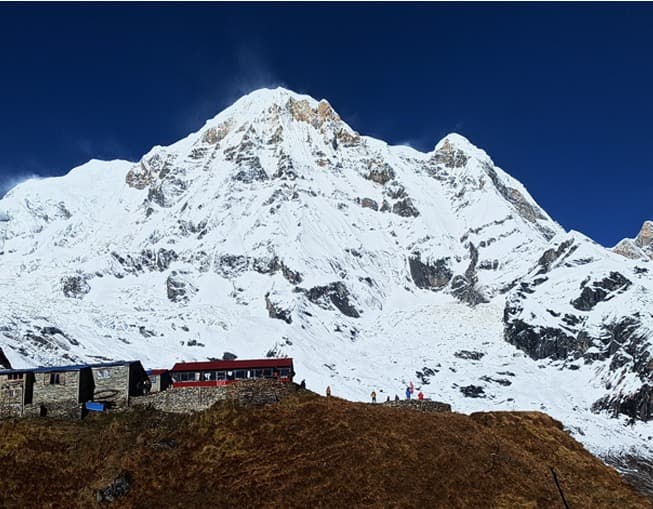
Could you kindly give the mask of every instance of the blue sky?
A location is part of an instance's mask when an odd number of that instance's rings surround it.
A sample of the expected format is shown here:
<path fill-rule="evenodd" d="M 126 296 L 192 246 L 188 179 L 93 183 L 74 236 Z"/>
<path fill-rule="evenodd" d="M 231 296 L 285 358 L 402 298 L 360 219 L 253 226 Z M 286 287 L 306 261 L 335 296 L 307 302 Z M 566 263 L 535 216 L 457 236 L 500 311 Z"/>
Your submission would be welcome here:
<path fill-rule="evenodd" d="M 538 202 L 566 228 L 579 230 L 607 246 L 636 233 L 644 219 L 653 219 L 653 99 L 653 4 L 491 4 L 147 4 L 0 4 L 0 190 L 24 177 L 58 175 L 91 158 L 136 160 L 153 145 L 168 144 L 196 129 L 242 94 L 259 87 L 280 85 L 329 101 L 350 125 L 364 134 L 429 151 L 447 132 L 457 131 L 488 152 L 497 164 L 523 182 Z"/>

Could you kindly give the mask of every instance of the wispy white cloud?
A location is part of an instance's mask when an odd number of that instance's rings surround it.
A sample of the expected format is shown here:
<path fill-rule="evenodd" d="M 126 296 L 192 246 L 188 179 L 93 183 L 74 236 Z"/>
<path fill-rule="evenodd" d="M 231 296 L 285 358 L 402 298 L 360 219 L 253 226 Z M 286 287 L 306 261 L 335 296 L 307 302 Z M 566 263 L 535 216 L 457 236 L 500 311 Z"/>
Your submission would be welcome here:
<path fill-rule="evenodd" d="M 3 197 L 9 191 L 18 185 L 29 180 L 41 179 L 42 177 L 34 173 L 17 173 L 1 172 L 6 174 L 0 176 L 0 197 Z"/>
<path fill-rule="evenodd" d="M 264 51 L 253 44 L 242 45 L 235 53 L 235 71 L 217 78 L 214 87 L 202 97 L 196 98 L 181 122 L 189 130 L 194 130 L 200 128 L 202 122 L 214 116 L 244 95 L 261 88 L 287 87 L 287 84 L 275 73 L 267 59 L 263 57 Z"/>
<path fill-rule="evenodd" d="M 82 138 L 70 140 L 71 145 L 86 158 L 93 159 L 105 159 L 109 160 L 121 158 L 125 158 L 125 156 L 128 151 L 126 147 L 119 141 L 113 138 L 104 137 L 99 139 Z"/>

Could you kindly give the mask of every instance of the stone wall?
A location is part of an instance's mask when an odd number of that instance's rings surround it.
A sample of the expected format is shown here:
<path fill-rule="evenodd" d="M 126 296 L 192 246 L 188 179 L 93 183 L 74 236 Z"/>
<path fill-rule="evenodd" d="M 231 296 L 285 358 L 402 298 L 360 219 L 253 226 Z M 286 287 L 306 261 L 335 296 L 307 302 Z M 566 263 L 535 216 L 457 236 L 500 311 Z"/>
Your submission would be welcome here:
<path fill-rule="evenodd" d="M 56 371 L 35 373 L 33 392 L 33 403 L 36 405 L 59 402 L 66 402 L 70 401 L 79 402 L 79 393 L 80 370 L 76 371 L 66 371 L 58 372 Z M 59 384 L 50 384 L 52 374 L 59 376 Z"/>
<path fill-rule="evenodd" d="M 66 400 L 68 401 L 63 401 L 36 403 L 24 406 L 23 413 L 23 417 L 52 417 L 76 419 L 81 419 L 82 413 L 83 403 L 80 403 L 75 400 Z"/>
<path fill-rule="evenodd" d="M 2 375 L 0 378 L 0 417 L 7 417 L 20 416 L 22 412 L 25 379 L 13 380 L 9 380 L 7 375 Z"/>
<path fill-rule="evenodd" d="M 4 401 L 0 403 L 0 418 L 20 417 L 22 414 L 22 402 L 14 403 Z"/>
<path fill-rule="evenodd" d="M 165 412 L 178 413 L 190 413 L 207 409 L 218 401 L 231 400 L 242 406 L 260 406 L 276 402 L 297 391 L 296 384 L 271 380 L 252 380 L 239 382 L 225 386 L 211 387 L 195 387 L 171 388 L 165 391 L 131 399 L 131 405 L 146 405 Z"/>
<path fill-rule="evenodd" d="M 425 412 L 451 412 L 452 410 L 450 404 L 425 399 L 421 401 L 417 400 L 403 400 L 386 402 L 382 403 L 386 406 L 388 406 Z"/>
<path fill-rule="evenodd" d="M 130 364 L 106 367 L 95 367 L 91 368 L 93 378 L 94 388 L 92 400 L 97 402 L 104 403 L 107 408 L 125 407 L 128 405 Z"/>

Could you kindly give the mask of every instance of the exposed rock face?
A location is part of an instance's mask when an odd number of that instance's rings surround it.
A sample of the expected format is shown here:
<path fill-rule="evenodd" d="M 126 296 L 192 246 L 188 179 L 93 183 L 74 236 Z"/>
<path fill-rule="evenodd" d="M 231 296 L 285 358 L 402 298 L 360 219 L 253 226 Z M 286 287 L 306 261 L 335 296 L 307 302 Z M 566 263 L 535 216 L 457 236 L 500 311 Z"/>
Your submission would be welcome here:
<path fill-rule="evenodd" d="M 653 247 L 653 221 L 645 221 L 636 239 L 637 246 L 644 248 L 648 248 Z"/>
<path fill-rule="evenodd" d="M 293 323 L 292 322 L 292 314 L 291 310 L 284 309 L 280 303 L 274 301 L 269 292 L 268 292 L 265 297 L 266 308 L 268 311 L 270 318 L 279 319 L 284 321 L 289 324 Z"/>
<path fill-rule="evenodd" d="M 461 150 L 454 147 L 447 138 L 440 149 L 435 152 L 434 158 L 437 163 L 441 163 L 450 168 L 461 168 L 465 166 L 468 160 L 468 156 Z"/>
<path fill-rule="evenodd" d="M 485 392 L 483 387 L 474 385 L 467 385 L 469 386 L 460 387 L 460 391 L 465 397 L 474 398 L 482 398 L 486 397 Z"/>
<path fill-rule="evenodd" d="M 638 259 L 642 258 L 647 259 L 653 259 L 653 221 L 645 221 L 642 226 L 640 231 L 635 239 L 624 239 L 617 244 L 613 249 L 614 252 L 631 259 Z"/>
<path fill-rule="evenodd" d="M 392 209 L 393 213 L 403 217 L 416 217 L 420 215 L 419 211 L 417 209 L 410 198 L 405 198 L 399 201 L 394 204 Z"/>
<path fill-rule="evenodd" d="M 524 321 L 512 318 L 516 312 L 515 308 L 506 307 L 505 313 L 507 326 L 505 336 L 508 341 L 525 352 L 534 359 L 565 359 L 570 355 L 576 358 L 587 350 L 589 346 L 589 341 L 578 340 L 576 336 L 568 333 L 563 328 L 545 327 L 534 327 Z"/>
<path fill-rule="evenodd" d="M 361 202 L 360 202 L 362 207 L 371 209 L 375 211 L 378 211 L 379 207 L 377 202 L 369 198 L 362 198 Z"/>
<path fill-rule="evenodd" d="M 639 247 L 637 245 L 634 240 L 630 239 L 622 239 L 613 249 L 614 252 L 623 256 L 630 259 L 638 259 L 647 258 L 646 253 Z"/>
<path fill-rule="evenodd" d="M 61 279 L 62 289 L 64 296 L 71 298 L 81 298 L 90 292 L 91 288 L 83 275 L 75 275 L 73 276 L 66 276 Z"/>
<path fill-rule="evenodd" d="M 328 308 L 330 303 L 334 305 L 340 312 L 347 316 L 354 318 L 360 317 L 360 313 L 350 301 L 350 294 L 347 288 L 343 282 L 339 281 L 327 285 L 314 287 L 306 291 L 306 296 L 310 301 L 323 307 Z"/>
<path fill-rule="evenodd" d="M 205 131 L 202 137 L 202 141 L 207 144 L 211 145 L 215 145 L 225 138 L 229 132 L 230 128 L 230 122 L 225 122 L 220 125 L 216 127 L 211 127 Z"/>
<path fill-rule="evenodd" d="M 470 257 L 470 262 L 463 275 L 457 274 L 451 281 L 452 294 L 461 301 L 473 306 L 479 304 L 488 302 L 488 299 L 478 285 L 478 277 L 476 273 L 476 266 L 478 262 L 478 249 L 471 243 L 469 243 Z"/>
<path fill-rule="evenodd" d="M 632 283 L 626 278 L 618 272 L 611 272 L 609 276 L 599 281 L 584 285 L 580 296 L 572 301 L 572 305 L 578 310 L 587 311 L 593 309 L 595 305 L 606 300 L 613 298 L 615 294 L 622 293 L 628 289 Z"/>
<path fill-rule="evenodd" d="M 528 278 L 524 278 L 508 296 L 504 313 L 505 339 L 536 359 L 552 359 L 562 361 L 572 369 L 575 361 L 581 360 L 585 363 L 598 363 L 597 372 L 602 372 L 601 381 L 607 393 L 592 405 L 594 411 L 609 411 L 612 415 L 625 414 L 637 419 L 648 420 L 652 418 L 650 399 L 653 376 L 648 328 L 643 322 L 649 318 L 642 305 L 651 298 L 646 287 L 638 283 L 649 275 L 634 264 L 618 264 L 618 259 L 611 262 L 615 270 L 609 270 L 610 264 L 597 255 L 598 246 L 581 238 L 568 238 L 544 253 Z M 566 303 L 557 295 L 567 295 L 580 289 L 580 294 Z"/>
<path fill-rule="evenodd" d="M 168 277 L 166 282 L 167 296 L 170 301 L 179 303 L 180 302 L 188 302 L 193 295 L 199 290 L 192 284 L 180 273 L 173 271 Z"/>
<path fill-rule="evenodd" d="M 550 227 L 539 224 L 537 220 L 546 220 L 544 213 L 535 205 L 529 202 L 517 189 L 509 187 L 501 182 L 494 167 L 486 164 L 486 171 L 491 180 L 501 195 L 517 209 L 521 217 L 537 225 L 538 228 L 547 239 L 553 238 L 555 233 Z"/>
<path fill-rule="evenodd" d="M 381 185 L 384 185 L 390 181 L 395 178 L 395 172 L 391 166 L 387 163 L 386 163 L 373 160 L 368 162 L 368 173 L 366 174 L 366 178 Z"/>
<path fill-rule="evenodd" d="M 449 258 L 439 259 L 432 263 L 423 263 L 420 258 L 420 253 L 413 253 L 408 259 L 411 276 L 417 287 L 427 289 L 440 290 L 448 284 L 454 274 L 449 267 Z"/>
<path fill-rule="evenodd" d="M 215 260 L 215 272 L 226 278 L 230 279 L 238 276 L 250 270 L 253 270 L 260 274 L 272 274 L 280 272 L 287 281 L 294 285 L 301 283 L 304 280 L 302 274 L 289 268 L 279 257 L 275 255 L 266 258 L 262 257 L 258 258 L 243 255 L 219 254 Z"/>
<path fill-rule="evenodd" d="M 621 398 L 607 396 L 597 401 L 592 408 L 595 411 L 609 410 L 615 417 L 620 414 L 624 414 L 634 419 L 646 421 L 652 418 L 653 414 L 653 388 L 650 384 L 645 384 L 634 393 Z"/>

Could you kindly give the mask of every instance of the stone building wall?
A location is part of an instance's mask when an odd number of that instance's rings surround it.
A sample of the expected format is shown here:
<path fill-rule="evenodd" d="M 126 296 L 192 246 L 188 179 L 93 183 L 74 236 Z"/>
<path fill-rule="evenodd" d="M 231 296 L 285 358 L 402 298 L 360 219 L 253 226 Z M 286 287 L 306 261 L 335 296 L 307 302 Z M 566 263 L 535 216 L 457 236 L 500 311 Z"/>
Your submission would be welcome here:
<path fill-rule="evenodd" d="M 39 416 L 45 411 L 46 416 L 57 416 L 66 417 L 75 415 L 79 416 L 81 407 L 80 396 L 80 375 L 83 380 L 88 376 L 84 369 L 75 371 L 49 372 L 38 372 L 34 374 L 34 380 L 32 404 L 24 406 L 24 416 Z M 59 375 L 59 384 L 50 383 L 52 374 Z"/>
<path fill-rule="evenodd" d="M 131 399 L 131 405 L 146 405 L 165 412 L 178 413 L 189 413 L 206 410 L 218 401 L 231 400 L 242 406 L 261 406 L 279 401 L 293 393 L 298 389 L 294 383 L 281 382 L 272 380 L 252 380 L 239 382 L 225 386 L 211 387 L 195 387 L 171 388 L 165 391 Z"/>
<path fill-rule="evenodd" d="M 63 401 L 36 403 L 24 406 L 23 413 L 23 417 L 53 417 L 77 419 L 81 419 L 84 403 L 81 403 L 74 400 L 63 400 Z"/>
<path fill-rule="evenodd" d="M 33 400 L 36 405 L 42 402 L 73 401 L 78 402 L 79 398 L 79 387 L 80 371 L 67 371 L 59 372 L 54 371 L 50 372 L 39 372 L 35 374 L 33 393 Z M 59 375 L 59 384 L 53 384 L 50 383 L 52 375 Z"/>
<path fill-rule="evenodd" d="M 0 375 L 0 417 L 6 417 L 21 416 L 25 389 L 25 379 L 12 380 L 11 381 L 7 375 Z"/>
<path fill-rule="evenodd" d="M 169 388 L 171 384 L 171 375 L 167 372 L 157 374 L 152 374 L 149 376 L 151 384 L 150 392 L 154 393 L 163 391 Z"/>
<path fill-rule="evenodd" d="M 109 408 L 125 407 L 128 406 L 129 394 L 129 386 L 130 364 L 106 367 L 91 367 L 94 387 L 92 399 L 94 401 L 103 403 Z"/>

